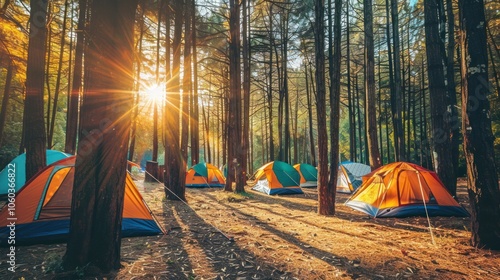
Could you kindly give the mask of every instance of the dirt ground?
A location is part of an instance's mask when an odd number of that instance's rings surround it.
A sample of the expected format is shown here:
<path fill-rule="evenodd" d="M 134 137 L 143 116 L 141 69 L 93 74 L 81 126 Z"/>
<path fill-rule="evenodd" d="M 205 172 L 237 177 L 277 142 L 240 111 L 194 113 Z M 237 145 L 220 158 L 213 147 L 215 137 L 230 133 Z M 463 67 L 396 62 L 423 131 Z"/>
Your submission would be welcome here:
<path fill-rule="evenodd" d="M 452 218 L 436 217 L 430 218 L 431 230 L 427 218 L 374 219 L 343 205 L 348 196 L 337 193 L 336 215 L 332 217 L 317 216 L 317 189 L 304 189 L 305 195 L 269 196 L 248 189 L 245 195 L 226 193 L 219 189 L 187 189 L 188 203 L 166 201 L 162 184 L 144 183 L 140 179 L 137 184 L 148 204 L 168 234 L 160 236 L 127 238 L 122 241 L 122 269 L 112 274 L 103 275 L 84 269 L 74 272 L 58 272 L 57 268 L 65 249 L 65 244 L 18 246 L 16 256 L 18 267 L 15 273 L 7 271 L 6 248 L 0 248 L 0 279 L 128 279 L 355 279 L 500 279 L 500 252 L 478 249 L 469 246 L 469 218 Z M 468 208 L 464 180 L 459 185 L 459 202 Z"/>

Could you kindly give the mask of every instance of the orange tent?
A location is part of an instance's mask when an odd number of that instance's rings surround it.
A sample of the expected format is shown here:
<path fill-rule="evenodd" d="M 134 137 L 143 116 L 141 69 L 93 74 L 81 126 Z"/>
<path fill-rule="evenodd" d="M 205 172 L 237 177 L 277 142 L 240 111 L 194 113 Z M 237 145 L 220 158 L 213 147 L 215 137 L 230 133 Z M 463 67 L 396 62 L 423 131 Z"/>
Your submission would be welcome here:
<path fill-rule="evenodd" d="M 48 166 L 33 178 L 16 194 L 15 223 L 15 230 L 16 244 L 23 243 L 35 243 L 59 240 L 65 238 L 69 232 L 69 226 L 74 175 L 75 155 L 61 160 Z M 153 218 L 151 213 L 128 172 L 126 176 L 122 228 L 122 236 L 156 235 L 163 232 Z M 0 212 L 0 244 L 5 244 L 10 233 L 9 223 L 11 218 L 8 207 L 4 207 Z"/>
<path fill-rule="evenodd" d="M 215 166 L 209 163 L 198 163 L 189 169 L 186 175 L 185 187 L 197 188 L 214 187 L 224 187 L 226 181 L 221 171 Z"/>
<path fill-rule="evenodd" d="M 396 162 L 384 166 L 363 177 L 363 182 L 359 189 L 347 200 L 346 205 L 352 208 L 366 213 L 374 217 L 396 217 L 419 216 L 469 216 L 468 212 L 451 196 L 435 173 L 415 164 L 403 162 Z"/>

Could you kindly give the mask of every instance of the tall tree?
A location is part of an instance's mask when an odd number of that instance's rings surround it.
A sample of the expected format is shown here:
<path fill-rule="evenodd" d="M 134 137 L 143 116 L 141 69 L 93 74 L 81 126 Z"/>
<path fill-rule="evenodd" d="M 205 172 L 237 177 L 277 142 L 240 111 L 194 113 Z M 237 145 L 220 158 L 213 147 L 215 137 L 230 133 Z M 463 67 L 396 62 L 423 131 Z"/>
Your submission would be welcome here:
<path fill-rule="evenodd" d="M 104 271 L 114 270 L 120 267 L 121 228 L 127 163 L 127 150 L 130 128 L 130 114 L 133 101 L 133 31 L 137 1 L 103 0 L 101 1 L 92 1 L 88 33 L 90 39 L 85 54 L 85 87 L 81 111 L 81 125 L 75 169 L 69 239 L 62 266 L 69 268 L 83 267 L 90 264 Z"/>
<path fill-rule="evenodd" d="M 229 82 L 229 93 L 228 100 L 229 104 L 228 113 L 227 138 L 228 152 L 227 159 L 228 169 L 225 190 L 231 192 L 233 181 L 235 184 L 235 192 L 244 192 L 244 182 L 241 181 L 242 178 L 238 172 L 241 172 L 240 164 L 242 163 L 241 138 L 241 91 L 240 40 L 240 4 L 238 0 L 230 0 L 230 10 L 229 29 L 230 33 L 229 42 L 229 65 L 230 69 L 229 73 L 230 77 Z"/>
<path fill-rule="evenodd" d="M 64 5 L 63 19 L 62 26 L 60 45 L 57 73 L 56 83 L 54 93 L 54 102 L 53 102 L 49 128 L 47 142 L 48 147 L 53 147 L 53 139 L 56 119 L 56 115 L 58 111 L 57 107 L 59 98 L 61 81 L 63 61 L 64 56 L 65 52 L 65 43 L 67 39 L 66 37 L 68 13 L 69 7 L 69 1 L 65 0 Z"/>
<path fill-rule="evenodd" d="M 8 61 L 7 71 L 6 75 L 4 89 L 0 114 L 0 148 L 2 145 L 2 141 L 3 135 L 7 114 L 7 110 L 10 98 L 10 94 L 13 74 L 14 72 L 14 65 L 12 60 L 9 56 Z"/>
<path fill-rule="evenodd" d="M 185 30 L 184 37 L 185 38 L 184 42 L 183 59 L 184 57 L 183 66 L 182 95 L 181 130 L 181 152 L 183 156 L 183 165 L 185 169 L 188 159 L 189 125 L 191 117 L 190 106 L 190 98 L 192 87 L 192 75 L 191 52 L 191 45 L 192 41 L 190 40 L 191 36 L 191 10 L 190 12 L 191 1 L 187 0 L 184 0 L 184 10 L 184 26 Z"/>
<path fill-rule="evenodd" d="M 180 79 L 179 75 L 180 69 L 181 45 L 183 17 L 183 8 L 182 1 L 174 1 L 172 6 L 174 17 L 174 33 L 172 43 L 173 54 L 172 59 L 172 69 L 171 74 L 167 73 L 172 78 L 167 80 L 167 97 L 165 109 L 165 125 L 164 129 L 166 142 L 165 153 L 165 178 L 164 182 L 166 195 L 169 200 L 185 200 L 185 167 L 180 149 L 181 132 L 180 129 L 180 104 L 181 106 Z M 167 8 L 170 1 L 167 1 Z"/>
<path fill-rule="evenodd" d="M 130 142 L 128 156 L 128 161 L 134 161 L 135 147 L 136 143 L 137 127 L 139 113 L 140 91 L 140 82 L 139 78 L 141 74 L 142 64 L 142 51 L 144 32 L 145 34 L 144 26 L 145 26 L 144 22 L 145 6 L 144 4 L 145 0 L 141 0 L 139 4 L 140 10 L 140 14 L 138 19 L 139 33 L 137 48 L 136 53 L 136 61 L 135 84 L 134 89 L 135 97 L 134 110 L 132 118 L 132 124 L 130 134 Z M 132 166 L 128 166 L 130 170 Z"/>
<path fill-rule="evenodd" d="M 159 86 L 160 78 L 160 47 L 161 33 L 162 11 L 162 1 L 158 1 L 157 16 L 156 45 L 156 55 L 155 78 L 155 87 Z M 159 130 L 158 124 L 159 116 L 158 107 L 163 104 L 158 104 L 159 99 L 155 99 L 150 106 L 153 106 L 153 136 L 152 147 L 153 145 L 152 154 L 152 161 L 157 162 L 158 157 L 159 141 L 158 128 Z M 158 178 L 157 165 L 153 165 L 155 166 L 154 170 L 147 170 L 148 172 L 152 172 L 153 177 Z M 146 175 L 146 180 L 148 177 Z"/>
<path fill-rule="evenodd" d="M 314 24 L 315 44 L 315 60 L 316 70 L 315 74 L 316 88 L 317 119 L 318 135 L 318 213 L 321 215 L 334 215 L 334 200 L 332 202 L 330 188 L 328 182 L 329 178 L 328 155 L 328 142 L 326 118 L 326 94 L 325 71 L 325 57 L 324 53 L 325 49 L 324 18 L 324 0 L 315 0 L 315 20 Z"/>
<path fill-rule="evenodd" d="M 199 147 L 200 138 L 199 125 L 199 111 L 198 78 L 198 70 L 197 47 L 197 31 L 196 4 L 196 0 L 191 0 L 191 17 L 192 23 L 191 38 L 190 38 L 193 50 L 192 55 L 192 61 L 193 83 L 192 81 L 193 94 L 191 99 L 191 116 L 190 120 L 191 140 L 191 155 L 192 165 L 199 163 L 200 150 Z M 210 162 L 209 160 L 206 162 Z"/>
<path fill-rule="evenodd" d="M 338 171 L 339 153 L 339 133 L 340 111 L 340 104 L 341 62 L 341 50 L 342 28 L 341 24 L 342 0 L 335 0 L 335 12 L 333 22 L 332 19 L 332 6 L 331 0 L 328 0 L 329 14 L 328 12 L 329 32 L 329 52 L 330 93 L 329 97 L 330 101 L 330 143 L 331 147 L 330 152 L 330 161 L 329 180 L 325 198 L 328 200 L 324 204 L 331 208 L 327 215 L 331 215 L 335 214 L 335 207 L 336 187 Z M 334 38 L 332 38 L 332 33 L 334 33 Z"/>
<path fill-rule="evenodd" d="M 367 142 L 367 146 L 369 154 L 369 162 L 372 169 L 375 169 L 381 166 L 380 152 L 379 151 L 378 142 L 377 127 L 375 85 L 374 45 L 373 30 L 373 21 L 372 0 L 364 0 L 363 4 L 364 10 L 364 25 L 365 59 L 364 72 L 365 81 L 366 113 L 365 118 L 366 122 Z"/>
<path fill-rule="evenodd" d="M 390 61 L 393 60 L 393 83 L 391 93 L 391 104 L 393 125 L 394 129 L 395 155 L 396 161 L 406 161 L 404 131 L 402 121 L 402 103 L 401 80 L 401 68 L 400 47 L 399 24 L 399 19 L 398 0 L 390 0 L 390 5 L 392 24 L 392 42 L 394 53 L 392 59 L 390 57 Z"/>
<path fill-rule="evenodd" d="M 442 53 L 441 42 L 439 31 L 438 6 L 437 0 L 424 0 L 426 49 L 428 73 L 429 88 L 431 107 L 432 141 L 432 148 L 434 159 L 434 169 L 450 193 L 456 195 L 456 179 L 455 172 L 452 161 L 451 144 L 451 133 L 450 124 L 444 117 L 448 110 L 447 106 L 448 102 L 443 63 L 444 59 L 444 54 Z"/>
<path fill-rule="evenodd" d="M 71 89 L 68 103 L 66 131 L 65 148 L 65 153 L 75 154 L 76 150 L 79 109 L 79 102 L 82 89 L 83 58 L 84 44 L 84 39 L 87 8 L 87 0 L 79 0 L 79 7 L 78 22 L 76 36 L 75 61 Z"/>
<path fill-rule="evenodd" d="M 489 96 L 488 70 L 487 44 L 484 5 L 483 0 L 459 0 L 460 18 L 460 25 L 462 34 L 461 45 L 462 105 L 462 124 L 464 151 L 467 164 L 467 178 L 469 199 L 471 206 L 471 242 L 474 247 L 500 250 L 500 189 L 496 172 L 493 143 L 494 139 L 491 127 Z"/>
<path fill-rule="evenodd" d="M 251 165 L 252 161 L 249 161 L 250 139 L 249 135 L 250 127 L 250 87 L 251 83 L 250 78 L 251 78 L 250 59 L 251 59 L 250 52 L 250 30 L 249 21 L 250 0 L 242 0 L 242 17 L 243 15 L 242 24 L 243 31 L 242 36 L 242 45 L 243 73 L 243 126 L 241 147 L 242 149 L 242 161 L 241 165 L 242 173 L 242 181 L 246 182 L 246 173 Z"/>
<path fill-rule="evenodd" d="M 26 151 L 26 178 L 27 182 L 31 178 L 46 165 L 46 133 L 44 125 L 44 97 L 43 93 L 45 72 L 46 34 L 47 36 L 46 21 L 48 1 L 30 1 L 30 25 L 28 49 L 28 55 L 26 79 L 26 91 L 23 123 L 24 137 L 24 144 Z"/>
<path fill-rule="evenodd" d="M 459 156 L 460 134 L 460 119 L 458 118 L 456 85 L 455 78 L 455 34 L 455 20 L 453 8 L 453 0 L 446 0 L 448 38 L 447 47 L 446 77 L 447 84 L 447 102 L 449 110 L 447 113 L 447 117 L 446 121 L 450 123 L 451 143 L 451 158 L 455 174 L 453 181 L 449 182 L 452 184 L 451 188 L 456 190 L 456 179 L 458 175 Z"/>

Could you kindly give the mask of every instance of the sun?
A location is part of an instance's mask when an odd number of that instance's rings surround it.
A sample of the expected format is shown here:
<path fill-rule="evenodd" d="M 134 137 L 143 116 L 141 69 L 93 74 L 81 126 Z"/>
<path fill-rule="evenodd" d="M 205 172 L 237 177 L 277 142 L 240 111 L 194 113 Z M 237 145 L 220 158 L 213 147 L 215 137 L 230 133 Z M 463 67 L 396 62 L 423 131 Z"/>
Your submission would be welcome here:
<path fill-rule="evenodd" d="M 148 103 L 158 104 L 162 104 L 165 98 L 165 88 L 163 85 L 159 84 L 155 84 L 148 86 L 144 91 Z"/>

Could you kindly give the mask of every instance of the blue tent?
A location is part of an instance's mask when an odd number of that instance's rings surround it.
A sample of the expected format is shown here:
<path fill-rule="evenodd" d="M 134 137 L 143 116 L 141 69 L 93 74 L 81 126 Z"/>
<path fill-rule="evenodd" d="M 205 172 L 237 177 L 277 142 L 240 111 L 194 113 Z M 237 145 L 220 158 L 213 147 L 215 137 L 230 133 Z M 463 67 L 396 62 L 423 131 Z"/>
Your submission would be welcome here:
<path fill-rule="evenodd" d="M 337 192 L 346 193 L 352 193 L 361 186 L 362 182 L 362 177 L 367 174 L 371 172 L 371 169 L 369 165 L 347 161 L 339 163 L 338 175 L 337 180 Z"/>
<path fill-rule="evenodd" d="M 14 178 L 15 189 L 16 193 L 26 182 L 26 172 L 25 168 L 26 164 L 26 155 L 27 154 L 23 153 L 12 160 L 0 173 L 0 196 L 4 196 L 7 195 L 9 187 L 9 174 L 12 174 L 10 178 Z M 64 158 L 72 156 L 69 154 L 54 150 L 46 150 L 46 164 L 49 165 Z"/>

